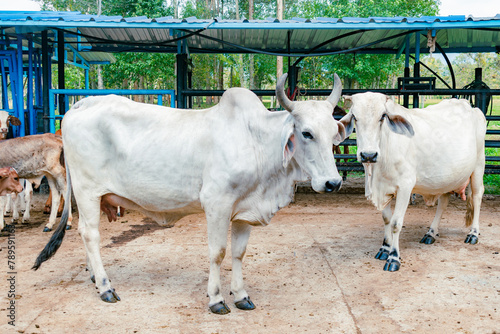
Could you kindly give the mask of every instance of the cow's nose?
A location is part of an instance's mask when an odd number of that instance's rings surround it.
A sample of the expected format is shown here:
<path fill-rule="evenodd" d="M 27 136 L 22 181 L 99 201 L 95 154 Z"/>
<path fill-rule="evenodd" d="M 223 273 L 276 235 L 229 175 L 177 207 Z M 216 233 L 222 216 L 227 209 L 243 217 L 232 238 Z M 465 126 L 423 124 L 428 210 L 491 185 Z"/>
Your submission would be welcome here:
<path fill-rule="evenodd" d="M 370 162 L 374 163 L 377 161 L 377 157 L 378 153 L 377 152 L 373 153 L 368 153 L 362 152 L 360 153 L 361 161 L 362 163 L 366 163 Z"/>
<path fill-rule="evenodd" d="M 325 191 L 327 192 L 338 191 L 340 189 L 341 185 L 341 181 L 337 182 L 327 181 L 325 184 Z"/>

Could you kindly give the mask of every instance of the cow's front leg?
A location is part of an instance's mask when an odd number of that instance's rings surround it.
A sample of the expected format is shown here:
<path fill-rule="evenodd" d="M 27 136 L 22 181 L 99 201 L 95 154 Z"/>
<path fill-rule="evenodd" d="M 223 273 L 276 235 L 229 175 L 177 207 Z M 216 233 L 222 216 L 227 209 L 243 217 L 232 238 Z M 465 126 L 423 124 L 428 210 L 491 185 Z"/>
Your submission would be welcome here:
<path fill-rule="evenodd" d="M 229 218 L 223 218 L 222 215 L 217 214 L 207 213 L 208 242 L 210 262 L 210 269 L 208 285 L 209 307 L 212 312 L 218 314 L 226 314 L 231 311 L 225 302 L 221 292 L 220 269 L 221 264 L 225 256 L 227 244 L 227 235 L 230 223 Z"/>
<path fill-rule="evenodd" d="M 468 193 L 467 205 L 466 220 L 466 225 L 467 227 L 471 225 L 471 229 L 465 240 L 465 243 L 474 244 L 478 244 L 479 228 L 479 220 L 480 210 L 482 199 L 484 192 L 483 176 L 484 172 L 484 165 L 479 165 L 476 169 L 471 176 L 470 190 Z"/>
<path fill-rule="evenodd" d="M 387 260 L 389 256 L 390 248 L 390 244 L 392 241 L 392 232 L 390 226 L 391 217 L 392 217 L 391 205 L 390 203 L 382 210 L 382 216 L 384 223 L 384 237 L 383 244 L 374 258 L 381 260 Z"/>
<path fill-rule="evenodd" d="M 421 240 L 420 243 L 428 244 L 432 244 L 435 242 L 435 238 L 439 235 L 439 224 L 443 214 L 448 204 L 450 195 L 447 193 L 441 195 L 438 199 L 438 204 L 435 216 L 428 231 Z"/>
<path fill-rule="evenodd" d="M 232 271 L 231 292 L 234 296 L 236 307 L 243 310 L 251 310 L 255 309 L 255 305 L 253 304 L 244 288 L 244 284 L 242 270 L 242 261 L 245 254 L 247 245 L 251 230 L 251 226 L 244 222 L 233 222 L 231 230 L 232 240 L 231 238 L 232 261 Z"/>
<path fill-rule="evenodd" d="M 407 208 L 411 194 L 411 188 L 408 190 L 400 189 L 396 198 L 394 213 L 391 218 L 389 226 L 391 230 L 392 238 L 390 242 L 390 249 L 388 258 L 386 263 L 384 267 L 384 271 L 388 271 L 393 272 L 399 270 L 401 264 L 400 260 L 399 241 L 399 237 L 403 224 L 404 218 Z"/>

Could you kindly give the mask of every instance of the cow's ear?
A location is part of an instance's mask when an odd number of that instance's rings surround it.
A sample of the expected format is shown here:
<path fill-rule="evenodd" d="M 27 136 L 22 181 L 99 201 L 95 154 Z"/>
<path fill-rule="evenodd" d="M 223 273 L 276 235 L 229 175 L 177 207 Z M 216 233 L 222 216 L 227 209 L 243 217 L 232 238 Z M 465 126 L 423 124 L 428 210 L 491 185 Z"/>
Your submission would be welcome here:
<path fill-rule="evenodd" d="M 281 137 L 281 145 L 283 154 L 282 159 L 283 167 L 287 167 L 294 154 L 296 149 L 296 145 L 294 133 L 294 125 L 293 118 L 290 114 L 282 130 Z"/>
<path fill-rule="evenodd" d="M 339 122 L 340 123 L 344 126 L 344 138 L 348 137 L 351 133 L 352 134 L 354 127 L 354 121 L 355 119 L 352 113 L 350 112 L 342 118 Z"/>
<path fill-rule="evenodd" d="M 338 128 L 338 132 L 336 136 L 334 138 L 334 142 L 333 140 L 334 145 L 338 146 L 346 137 L 346 131 L 344 126 L 343 123 L 337 121 Z"/>
<path fill-rule="evenodd" d="M 10 125 L 17 126 L 21 125 L 21 122 L 17 117 L 13 116 L 9 116 L 8 119 L 8 123 L 9 121 Z"/>
<path fill-rule="evenodd" d="M 407 119 L 400 115 L 395 114 L 391 113 L 395 110 L 395 104 L 392 100 L 388 99 L 386 102 L 386 111 L 383 116 L 386 117 L 388 121 L 388 125 L 390 130 L 398 134 L 404 135 L 410 138 L 414 136 L 414 132 L 413 128 L 411 124 Z"/>

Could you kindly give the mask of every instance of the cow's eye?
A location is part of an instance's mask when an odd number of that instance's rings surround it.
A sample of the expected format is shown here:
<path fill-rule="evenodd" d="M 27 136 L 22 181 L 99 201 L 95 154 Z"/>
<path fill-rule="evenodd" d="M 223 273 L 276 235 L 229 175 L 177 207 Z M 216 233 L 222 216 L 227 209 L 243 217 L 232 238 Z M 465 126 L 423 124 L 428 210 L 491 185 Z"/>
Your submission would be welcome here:
<path fill-rule="evenodd" d="M 386 116 L 387 118 L 387 114 L 382 114 L 382 115 L 379 121 L 382 122 L 383 121 Z"/>
<path fill-rule="evenodd" d="M 310 132 L 304 131 L 306 132 L 302 132 L 303 137 L 307 139 L 312 139 L 314 138 L 312 134 Z"/>

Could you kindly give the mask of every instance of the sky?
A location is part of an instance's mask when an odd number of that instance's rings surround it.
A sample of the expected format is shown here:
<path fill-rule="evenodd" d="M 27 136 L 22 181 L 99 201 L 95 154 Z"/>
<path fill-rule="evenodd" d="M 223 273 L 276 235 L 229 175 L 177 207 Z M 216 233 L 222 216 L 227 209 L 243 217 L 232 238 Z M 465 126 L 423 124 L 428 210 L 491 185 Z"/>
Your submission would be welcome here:
<path fill-rule="evenodd" d="M 439 15 L 471 15 L 477 17 L 490 17 L 500 13 L 500 0 L 441 0 L 440 12 Z M 36 11 L 40 9 L 40 5 L 34 1 L 28 0 L 0 0 L 0 10 L 9 10 Z"/>

